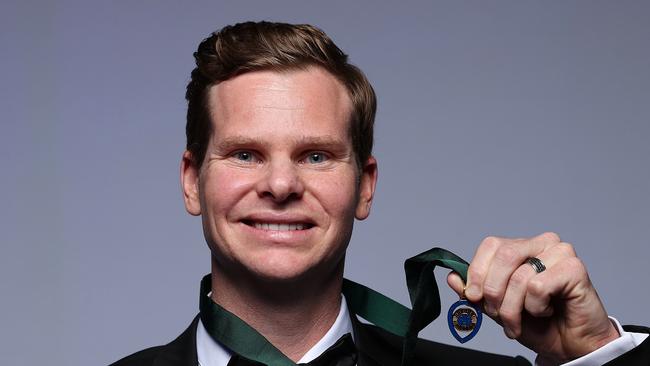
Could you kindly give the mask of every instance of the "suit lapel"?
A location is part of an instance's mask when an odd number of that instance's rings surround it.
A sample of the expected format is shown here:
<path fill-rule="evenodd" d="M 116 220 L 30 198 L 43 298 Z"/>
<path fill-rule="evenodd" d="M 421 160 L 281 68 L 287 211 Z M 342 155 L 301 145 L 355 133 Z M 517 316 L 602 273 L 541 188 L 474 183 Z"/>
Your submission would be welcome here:
<path fill-rule="evenodd" d="M 388 342 L 382 337 L 377 337 L 371 326 L 365 325 L 360 322 L 354 314 L 350 314 L 353 326 L 355 342 L 359 351 L 358 366 L 397 366 L 400 364 L 401 350 L 399 342 L 397 348 L 392 342 Z M 196 334 L 199 318 L 197 315 L 187 329 L 173 341 L 163 347 L 163 350 L 158 354 L 153 362 L 152 366 L 194 366 L 198 365 L 196 345 Z"/>
<path fill-rule="evenodd" d="M 361 323 L 353 313 L 351 317 L 354 333 L 355 342 L 359 350 L 359 357 L 357 366 L 397 366 L 400 364 L 401 350 L 401 343 L 397 343 L 398 347 L 375 334 L 372 326 L 368 326 Z M 153 366 L 194 366 L 198 365 L 196 345 L 196 334 L 199 318 L 197 315 L 186 330 L 173 341 L 163 347 L 165 348 L 158 354 L 153 363 Z"/>
<path fill-rule="evenodd" d="M 198 365 L 197 351 L 196 346 L 196 332 L 199 318 L 197 315 L 188 328 L 179 336 L 173 341 L 166 345 L 162 351 L 158 354 L 153 363 L 153 366 L 194 366 Z"/>
<path fill-rule="evenodd" d="M 386 337 L 380 336 L 375 326 L 363 324 L 358 320 L 357 316 L 351 313 L 350 316 L 352 323 L 354 334 L 354 338 L 359 354 L 357 366 L 399 366 L 401 362 L 401 339 L 391 334 Z"/>

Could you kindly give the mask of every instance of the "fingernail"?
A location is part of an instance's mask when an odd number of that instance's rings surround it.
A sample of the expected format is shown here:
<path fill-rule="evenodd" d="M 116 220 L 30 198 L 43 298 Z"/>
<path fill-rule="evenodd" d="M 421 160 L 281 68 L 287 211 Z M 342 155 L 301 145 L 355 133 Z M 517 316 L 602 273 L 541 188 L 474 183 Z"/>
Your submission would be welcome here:
<path fill-rule="evenodd" d="M 491 316 L 496 316 L 496 312 L 494 308 L 490 304 L 486 303 L 484 305 L 484 309 L 487 314 Z"/>
<path fill-rule="evenodd" d="M 465 294 L 468 297 L 476 298 L 480 296 L 479 289 L 477 285 L 471 285 L 466 289 Z"/>
<path fill-rule="evenodd" d="M 504 330 L 505 333 L 508 338 L 513 339 L 515 338 L 514 332 L 510 329 L 506 327 Z"/>

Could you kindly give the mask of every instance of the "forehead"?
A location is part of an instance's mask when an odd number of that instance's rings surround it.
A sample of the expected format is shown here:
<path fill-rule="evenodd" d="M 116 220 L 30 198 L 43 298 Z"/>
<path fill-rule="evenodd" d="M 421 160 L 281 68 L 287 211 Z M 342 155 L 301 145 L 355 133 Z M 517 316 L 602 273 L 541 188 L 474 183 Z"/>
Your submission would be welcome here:
<path fill-rule="evenodd" d="M 208 106 L 210 111 L 214 136 L 238 132 L 271 131 L 280 128 L 300 128 L 305 134 L 309 130 L 333 133 L 342 129 L 347 135 L 352 106 L 349 94 L 341 82 L 323 68 L 314 66 L 303 69 L 280 71 L 263 70 L 245 73 L 212 86 L 208 94 Z"/>

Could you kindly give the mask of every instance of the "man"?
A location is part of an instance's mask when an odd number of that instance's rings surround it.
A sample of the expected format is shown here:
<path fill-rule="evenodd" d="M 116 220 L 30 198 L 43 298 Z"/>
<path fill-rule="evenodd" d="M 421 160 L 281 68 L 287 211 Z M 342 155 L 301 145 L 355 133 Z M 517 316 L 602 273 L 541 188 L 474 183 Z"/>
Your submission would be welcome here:
<path fill-rule="evenodd" d="M 313 361 L 319 365 L 399 365 L 402 357 L 402 339 L 376 327 L 362 324 L 348 311 L 346 299 L 341 295 L 345 254 L 355 219 L 363 220 L 369 215 L 377 179 L 377 162 L 371 154 L 376 98 L 367 79 L 323 32 L 311 26 L 259 22 L 225 27 L 202 42 L 195 55 L 197 65 L 188 86 L 187 147 L 181 162 L 181 179 L 186 209 L 191 215 L 200 215 L 212 260 L 211 276 L 203 281 L 200 315 L 181 336 L 168 345 L 144 350 L 119 361 L 114 365 L 250 365 L 266 358 L 259 355 L 269 351 L 274 364 Z M 648 364 L 650 345 L 640 327 L 629 333 L 610 320 L 571 245 L 562 242 L 556 234 L 548 233 L 525 239 L 487 238 L 481 243 L 469 267 L 467 289 L 457 274 L 449 275 L 449 286 L 472 302 L 483 304 L 485 312 L 503 326 L 505 333 L 538 353 L 540 364 L 612 364 Z M 411 364 L 459 364 L 510 365 L 527 364 L 526 360 L 473 351 L 420 340 Z"/>

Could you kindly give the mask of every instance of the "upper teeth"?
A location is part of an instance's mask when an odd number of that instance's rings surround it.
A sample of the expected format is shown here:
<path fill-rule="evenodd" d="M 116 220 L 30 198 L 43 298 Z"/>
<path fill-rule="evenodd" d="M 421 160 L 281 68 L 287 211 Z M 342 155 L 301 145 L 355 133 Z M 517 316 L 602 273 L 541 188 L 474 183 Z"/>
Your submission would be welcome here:
<path fill-rule="evenodd" d="M 286 224 L 264 223 L 256 223 L 255 222 L 254 227 L 258 229 L 269 230 L 280 231 L 303 230 L 305 225 L 300 223 L 296 224 Z"/>

